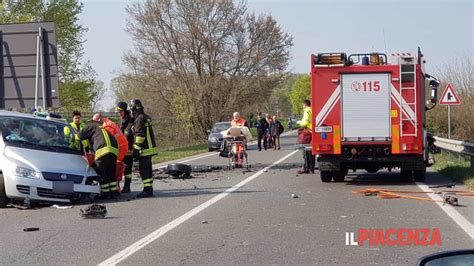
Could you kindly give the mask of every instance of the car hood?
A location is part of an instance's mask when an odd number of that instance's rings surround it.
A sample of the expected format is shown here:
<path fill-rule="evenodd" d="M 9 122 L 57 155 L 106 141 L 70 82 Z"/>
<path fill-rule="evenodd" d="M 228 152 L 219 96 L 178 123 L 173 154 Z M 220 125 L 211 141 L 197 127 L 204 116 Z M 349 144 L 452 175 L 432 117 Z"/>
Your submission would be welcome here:
<path fill-rule="evenodd" d="M 8 146 L 5 149 L 5 157 L 20 166 L 27 166 L 38 172 L 46 172 L 61 173 L 85 176 L 97 176 L 96 172 L 92 169 L 81 155 L 75 154 L 61 153 L 49 151 L 37 150 Z"/>
<path fill-rule="evenodd" d="M 218 138 L 219 139 L 223 138 L 223 135 L 219 132 L 217 133 L 213 133 L 209 134 L 209 138 L 214 137 Z"/>

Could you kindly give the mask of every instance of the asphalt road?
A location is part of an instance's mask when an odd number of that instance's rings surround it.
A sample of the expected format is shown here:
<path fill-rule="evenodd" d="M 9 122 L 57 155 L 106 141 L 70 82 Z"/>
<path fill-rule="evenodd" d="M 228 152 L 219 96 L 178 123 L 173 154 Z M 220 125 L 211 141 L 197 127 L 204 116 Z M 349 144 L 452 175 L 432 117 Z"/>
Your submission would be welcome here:
<path fill-rule="evenodd" d="M 196 174 L 194 178 L 185 180 L 155 179 L 155 198 L 137 200 L 132 197 L 142 188 L 139 180 L 134 181 L 134 194 L 122 197 L 120 201 L 106 203 L 109 215 L 106 219 L 82 219 L 79 214 L 84 205 L 76 205 L 69 209 L 58 209 L 47 207 L 28 210 L 20 210 L 12 208 L 0 210 L 0 264 L 8 265 L 49 264 L 57 265 L 114 263 L 134 265 L 163 264 L 184 264 L 188 265 L 217 264 L 267 265 L 273 264 L 312 265 L 413 265 L 421 256 L 444 250 L 467 248 L 474 248 L 473 230 L 474 214 L 474 200 L 461 197 L 461 202 L 465 207 L 440 207 L 436 203 L 403 199 L 383 199 L 351 194 L 352 190 L 370 187 L 419 191 L 420 187 L 413 183 L 400 183 L 397 179 L 399 174 L 382 172 L 378 174 L 352 173 L 344 183 L 321 183 L 319 175 L 296 175 L 301 163 L 301 153 L 293 150 L 296 139 L 294 133 L 282 138 L 282 150 L 259 152 L 251 144 L 249 158 L 253 168 L 247 173 L 239 169 Z M 357 232 L 360 228 L 379 228 L 383 229 L 418 228 L 439 229 L 442 246 L 345 246 L 345 232 Z M 226 166 L 228 160 L 218 157 L 217 153 L 209 153 L 193 157 L 187 163 L 194 165 Z M 435 172 L 430 172 L 426 184 L 444 183 L 445 179 Z M 459 225 L 459 217 L 452 219 L 452 208 L 465 221 Z M 39 231 L 23 232 L 25 227 L 39 227 Z M 451 208 L 446 213 L 442 208 Z"/>

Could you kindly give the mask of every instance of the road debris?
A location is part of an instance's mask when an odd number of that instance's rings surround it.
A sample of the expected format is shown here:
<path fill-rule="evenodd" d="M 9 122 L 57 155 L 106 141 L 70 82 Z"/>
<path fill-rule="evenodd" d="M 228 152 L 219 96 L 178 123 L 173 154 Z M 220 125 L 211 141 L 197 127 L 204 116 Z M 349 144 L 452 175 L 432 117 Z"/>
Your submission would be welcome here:
<path fill-rule="evenodd" d="M 457 196 L 474 196 L 474 190 L 468 190 L 436 191 L 429 192 L 419 191 L 390 190 L 371 188 L 365 189 L 352 191 L 353 194 L 362 194 L 366 196 L 376 196 L 381 199 L 392 199 L 401 198 L 432 202 L 442 202 L 444 206 L 446 204 L 453 206 L 459 206 Z M 443 194 L 443 200 L 438 200 L 426 197 L 412 196 L 405 194 Z"/>
<path fill-rule="evenodd" d="M 449 192 L 443 194 L 443 205 L 448 204 L 454 206 L 458 206 L 458 198 L 457 198 L 455 193 Z"/>
<path fill-rule="evenodd" d="M 102 205 L 94 204 L 84 209 L 80 209 L 81 213 L 81 216 L 84 218 L 105 218 L 107 214 L 107 210 L 105 205 Z"/>
<path fill-rule="evenodd" d="M 455 187 L 456 184 L 454 183 L 447 183 L 449 184 L 444 184 L 429 186 L 429 188 L 442 188 L 446 187 L 447 188 L 451 188 Z"/>
<path fill-rule="evenodd" d="M 291 197 L 294 199 L 299 198 L 299 196 L 293 193 L 292 195 L 291 193 Z"/>
<path fill-rule="evenodd" d="M 39 228 L 37 227 L 27 227 L 29 228 L 24 228 L 23 231 L 26 232 L 39 231 Z"/>
<path fill-rule="evenodd" d="M 55 204 L 51 206 L 52 208 L 61 209 L 69 209 L 74 207 L 72 206 L 62 206 Z"/>

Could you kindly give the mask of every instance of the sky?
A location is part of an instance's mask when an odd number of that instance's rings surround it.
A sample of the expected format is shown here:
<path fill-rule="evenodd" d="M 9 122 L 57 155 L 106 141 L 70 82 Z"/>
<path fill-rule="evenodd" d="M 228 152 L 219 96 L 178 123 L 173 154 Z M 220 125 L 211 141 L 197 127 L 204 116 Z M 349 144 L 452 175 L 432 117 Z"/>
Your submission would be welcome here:
<path fill-rule="evenodd" d="M 307 0 L 247 0 L 249 10 L 258 14 L 268 14 L 275 18 L 284 31 L 292 35 L 294 44 L 291 50 L 291 60 L 287 71 L 307 74 L 310 70 L 310 54 L 321 52 L 369 53 L 375 51 L 389 54 L 393 52 L 410 52 L 415 53 L 419 45 L 425 56 L 427 72 L 434 72 L 446 64 L 454 61 L 455 57 L 470 56 L 474 61 L 474 20 L 474 7 L 473 0 L 348 0 L 315 0 L 311 1 Z M 85 38 L 85 59 L 90 61 L 93 68 L 97 71 L 99 79 L 108 87 L 111 79 L 127 69 L 122 65 L 122 57 L 125 52 L 133 49 L 133 42 L 125 30 L 128 17 L 125 8 L 136 0 L 83 0 L 84 8 L 79 21 L 88 28 Z M 100 103 L 102 109 L 109 109 L 114 103 L 113 94 L 109 92 Z"/>

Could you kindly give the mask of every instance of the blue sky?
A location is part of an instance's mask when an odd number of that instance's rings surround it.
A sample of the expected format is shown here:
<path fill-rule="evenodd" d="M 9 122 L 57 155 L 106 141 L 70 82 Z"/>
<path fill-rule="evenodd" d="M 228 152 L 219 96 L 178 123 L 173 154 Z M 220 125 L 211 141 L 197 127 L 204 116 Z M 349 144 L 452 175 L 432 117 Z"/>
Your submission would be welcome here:
<path fill-rule="evenodd" d="M 279 23 L 283 29 L 294 37 L 294 45 L 292 49 L 292 57 L 288 71 L 303 73 L 309 72 L 309 57 L 311 53 L 326 52 L 334 52 L 359 53 L 376 51 L 383 52 L 415 52 L 420 45 L 427 61 L 427 71 L 434 71 L 457 56 L 470 56 L 474 59 L 473 51 L 474 37 L 474 6 L 472 0 L 372 0 L 354 1 L 346 0 L 306 1 L 248 0 L 248 6 L 251 11 L 272 15 Z M 99 75 L 99 79 L 107 85 L 117 72 L 124 69 L 121 60 L 124 52 L 133 48 L 131 40 L 125 30 L 127 15 L 124 8 L 135 1 L 113 0 L 84 0 L 84 11 L 80 19 L 89 30 L 86 35 L 85 55 Z M 101 104 L 107 108 L 114 102 L 110 94 Z"/>

